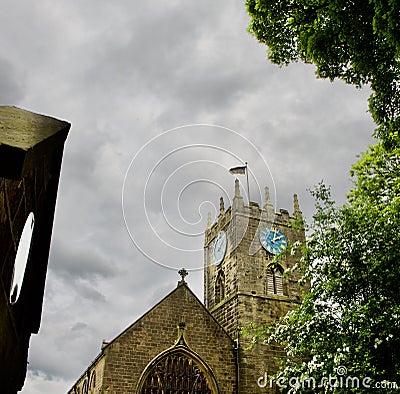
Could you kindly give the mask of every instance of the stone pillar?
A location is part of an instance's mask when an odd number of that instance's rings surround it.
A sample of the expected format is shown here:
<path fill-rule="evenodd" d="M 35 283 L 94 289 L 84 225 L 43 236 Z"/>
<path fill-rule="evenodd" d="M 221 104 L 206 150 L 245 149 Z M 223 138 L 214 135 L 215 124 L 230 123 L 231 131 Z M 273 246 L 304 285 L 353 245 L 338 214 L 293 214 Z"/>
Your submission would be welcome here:
<path fill-rule="evenodd" d="M 32 333 L 37 333 L 40 326 L 43 297 L 57 191 L 64 144 L 70 128 L 69 123 L 45 116 L 32 113 L 15 107 L 0 106 L 0 262 L 1 266 L 0 297 L 0 375 L 2 383 L 2 393 L 13 394 L 22 389 L 26 374 L 29 341 Z M 28 239 L 27 247 L 20 247 L 21 238 Z"/>

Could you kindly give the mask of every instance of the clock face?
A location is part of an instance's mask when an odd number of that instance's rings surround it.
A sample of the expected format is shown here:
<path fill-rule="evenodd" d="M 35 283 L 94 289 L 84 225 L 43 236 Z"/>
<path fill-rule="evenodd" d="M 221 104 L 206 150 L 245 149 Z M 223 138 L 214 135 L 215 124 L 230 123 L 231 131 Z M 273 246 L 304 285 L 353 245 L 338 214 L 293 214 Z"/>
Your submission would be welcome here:
<path fill-rule="evenodd" d="M 267 251 L 273 254 L 277 254 L 281 252 L 286 248 L 287 244 L 287 240 L 283 233 L 277 228 L 273 226 L 269 226 L 271 227 L 264 228 L 260 231 L 259 238 L 262 245 Z"/>
<path fill-rule="evenodd" d="M 212 250 L 214 262 L 216 265 L 221 263 L 225 256 L 226 251 L 227 247 L 227 237 L 225 232 L 224 231 L 220 231 L 215 239 L 213 246 L 213 250 Z"/>

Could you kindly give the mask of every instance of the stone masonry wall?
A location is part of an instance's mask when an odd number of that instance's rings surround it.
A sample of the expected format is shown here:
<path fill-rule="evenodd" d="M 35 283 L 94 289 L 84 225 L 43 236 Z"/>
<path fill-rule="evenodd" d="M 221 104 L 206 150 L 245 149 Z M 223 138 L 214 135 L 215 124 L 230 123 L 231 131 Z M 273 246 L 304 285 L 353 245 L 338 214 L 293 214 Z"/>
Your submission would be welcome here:
<path fill-rule="evenodd" d="M 214 374 L 221 394 L 235 393 L 236 375 L 236 366 L 234 348 L 234 343 L 216 322 L 185 284 L 182 284 L 163 300 L 110 343 L 104 350 L 106 359 L 103 382 L 103 391 L 112 394 L 135 393 L 142 373 L 151 360 L 164 351 L 174 345 L 178 338 L 177 326 L 182 320 L 186 323 L 185 338 L 190 349 L 202 358 Z"/>
<path fill-rule="evenodd" d="M 268 376 L 274 375 L 278 368 L 277 359 L 285 357 L 285 353 L 279 347 L 271 345 L 257 344 L 253 349 L 248 349 L 251 344 L 251 338 L 245 338 L 240 334 L 239 339 L 240 350 L 239 355 L 239 393 L 270 393 L 275 392 L 276 386 L 271 390 L 267 388 L 260 388 L 257 384 L 257 379 L 267 373 Z M 276 321 L 279 317 L 284 315 L 295 307 L 296 303 L 289 301 L 287 297 L 281 296 L 260 297 L 256 296 L 242 295 L 238 303 L 239 307 L 239 325 L 244 326 L 252 322 L 258 325 L 268 325 Z"/>
<path fill-rule="evenodd" d="M 295 272 L 289 277 L 283 279 L 283 295 L 269 294 L 267 286 L 267 275 L 274 256 L 268 253 L 261 245 L 259 241 L 259 234 L 262 228 L 273 225 L 282 231 L 290 244 L 298 241 L 302 244 L 305 240 L 304 231 L 298 231 L 291 227 L 291 221 L 302 214 L 298 208 L 297 198 L 295 196 L 295 211 L 292 216 L 285 209 L 275 213 L 269 201 L 262 209 L 255 202 L 245 207 L 239 199 L 240 195 L 236 195 L 232 205 L 236 210 L 230 208 L 224 213 L 220 214 L 216 223 L 208 228 L 205 233 L 206 259 L 207 281 L 205 285 L 205 293 L 208 298 L 208 306 L 210 311 L 219 323 L 226 329 L 230 336 L 238 342 L 239 352 L 238 393 L 249 393 L 276 392 L 276 387 L 259 387 L 257 381 L 260 377 L 264 377 L 266 373 L 270 376 L 277 371 L 277 359 L 285 357 L 284 351 L 276 346 L 267 346 L 263 344 L 256 344 L 253 349 L 247 349 L 251 344 L 251 338 L 244 338 L 240 333 L 240 328 L 247 327 L 251 322 L 260 325 L 270 325 L 289 311 L 295 308 L 301 299 L 301 291 L 297 284 L 299 273 Z M 227 234 L 228 242 L 227 252 L 223 261 L 218 266 L 212 265 L 212 246 L 217 233 L 223 229 Z M 226 296 L 224 300 L 216 303 L 215 296 L 215 285 L 216 277 L 222 271 L 225 278 Z M 279 262 L 284 270 L 293 266 L 300 256 L 288 254 Z"/>

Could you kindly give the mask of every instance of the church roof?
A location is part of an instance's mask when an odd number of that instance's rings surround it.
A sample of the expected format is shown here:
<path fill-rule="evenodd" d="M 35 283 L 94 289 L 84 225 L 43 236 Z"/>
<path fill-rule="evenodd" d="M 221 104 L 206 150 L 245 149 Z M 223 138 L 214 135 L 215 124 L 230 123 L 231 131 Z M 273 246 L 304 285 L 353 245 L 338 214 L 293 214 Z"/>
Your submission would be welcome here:
<path fill-rule="evenodd" d="M 119 334 L 111 341 L 104 346 L 102 350 L 103 350 L 109 346 L 115 341 L 122 336 L 128 331 L 139 324 L 140 324 L 141 320 L 150 314 L 175 294 L 180 292 L 184 293 L 180 296 L 183 300 L 183 294 L 187 297 L 192 297 L 193 299 L 203 311 L 224 333 L 234 344 L 233 340 L 226 331 L 217 321 L 214 317 L 189 287 L 186 281 L 182 280 L 178 283 L 177 287 L 170 292 L 140 317 Z"/>

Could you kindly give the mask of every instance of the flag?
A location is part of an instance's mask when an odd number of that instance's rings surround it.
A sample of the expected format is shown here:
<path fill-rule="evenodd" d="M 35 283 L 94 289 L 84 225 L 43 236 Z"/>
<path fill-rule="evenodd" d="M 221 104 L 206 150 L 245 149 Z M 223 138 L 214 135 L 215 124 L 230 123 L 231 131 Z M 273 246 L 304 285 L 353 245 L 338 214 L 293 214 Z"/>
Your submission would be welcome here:
<path fill-rule="evenodd" d="M 231 168 L 229 171 L 231 174 L 245 174 L 245 172 L 247 167 L 246 165 L 244 166 L 240 166 Z"/>

